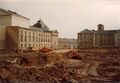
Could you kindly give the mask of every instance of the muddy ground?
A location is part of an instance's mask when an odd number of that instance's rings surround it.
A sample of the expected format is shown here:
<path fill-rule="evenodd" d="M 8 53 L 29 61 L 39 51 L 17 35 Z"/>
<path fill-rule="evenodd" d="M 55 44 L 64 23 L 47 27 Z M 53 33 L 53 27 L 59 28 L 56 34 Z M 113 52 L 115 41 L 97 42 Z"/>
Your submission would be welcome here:
<path fill-rule="evenodd" d="M 90 82 L 120 82 L 120 56 L 119 52 L 117 53 L 113 53 L 105 52 L 101 53 L 101 52 L 96 53 L 92 52 L 91 53 L 87 52 L 87 53 L 78 52 L 74 52 L 74 54 L 72 51 L 68 53 L 57 53 L 53 52 L 47 53 L 37 53 L 33 52 L 25 53 L 4 52 L 0 52 L 0 82 L 5 83 L 14 83 L 33 82 L 57 83 L 61 83 L 65 82 L 70 83 L 77 83 L 81 82 L 85 83 Z"/>

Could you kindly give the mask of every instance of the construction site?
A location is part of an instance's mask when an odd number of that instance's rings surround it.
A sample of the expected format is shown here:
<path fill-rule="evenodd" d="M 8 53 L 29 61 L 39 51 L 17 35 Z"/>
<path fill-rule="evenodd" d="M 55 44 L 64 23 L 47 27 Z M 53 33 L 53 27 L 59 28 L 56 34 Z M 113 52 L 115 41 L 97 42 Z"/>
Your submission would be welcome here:
<path fill-rule="evenodd" d="M 42 49 L 38 51 L 26 51 L 22 52 L 18 50 L 14 51 L 0 51 L 0 83 L 25 83 L 29 82 L 38 83 L 82 83 L 80 82 L 84 83 L 105 82 L 120 82 L 120 53 L 118 49 L 112 49 L 86 50 L 82 50 L 78 51 L 74 50 L 55 51 L 45 48 Z"/>
<path fill-rule="evenodd" d="M 12 0 L 19 4 L 15 5 L 11 0 L 4 0 L 7 1 L 11 1 L 11 7 L 8 5 L 8 9 L 2 9 L 7 7 L 0 8 L 0 83 L 85 83 L 108 82 L 120 82 L 120 35 L 119 22 L 117 22 L 119 17 L 110 17 L 113 16 L 119 16 L 116 14 L 119 10 L 111 12 L 106 11 L 112 9 L 114 10 L 119 7 L 115 6 L 117 8 L 111 8 L 115 5 L 110 6 L 106 4 L 106 6 L 102 8 L 103 3 L 98 2 L 98 5 L 96 5 L 96 2 L 87 7 L 90 4 L 86 4 L 87 0 L 82 0 L 85 1 L 85 5 L 83 6 L 82 2 L 78 3 L 73 3 L 76 1 L 71 2 L 73 0 L 66 0 L 71 1 L 67 3 L 62 0 L 62 2 L 53 1 L 49 2 L 50 6 L 49 6 L 47 1 L 43 2 L 45 0 L 36 0 L 41 2 L 37 3 L 33 2 L 28 6 L 22 2 L 23 0 L 19 2 L 16 0 Z M 32 16 L 30 17 L 34 20 L 32 21 L 29 20 L 31 19 L 18 13 L 17 14 L 17 10 L 22 13 L 23 8 L 24 9 L 23 13 L 28 16 Z M 104 29 L 104 24 L 98 24 L 97 29 L 93 26 L 97 23 L 101 23 L 105 23 L 106 29 Z M 9 3 L 3 4 L 3 2 L 0 6 L 3 5 L 7 6 Z M 78 37 L 74 39 L 73 35 Z M 69 38 L 60 38 L 63 36 Z M 37 22 L 33 22 L 38 18 Z M 88 9 L 90 8 L 97 8 L 95 9 Z M 83 27 L 88 28 L 88 29 L 81 28 Z M 10 9 L 16 10 L 15 12 Z M 29 1 L 25 2 L 29 4 Z M 73 7 L 77 7 L 74 10 Z M 100 10 L 107 9 L 105 11 Z M 105 14 L 107 16 L 101 16 Z M 43 20 L 40 20 L 42 16 Z M 114 3 L 112 1 L 110 4 Z M 71 7 L 69 10 L 69 5 Z M 86 9 L 81 9 L 82 7 Z M 99 6 L 100 4 L 100 8 L 99 10 Z M 97 13 L 101 15 L 97 15 Z M 98 0 L 103 1 L 105 0 Z M 97 1 L 93 0 L 91 1 Z M 40 7 L 38 7 L 41 6 L 41 10 Z M 106 7 L 110 9 L 105 8 Z M 87 2 L 90 3 L 92 2 Z"/>

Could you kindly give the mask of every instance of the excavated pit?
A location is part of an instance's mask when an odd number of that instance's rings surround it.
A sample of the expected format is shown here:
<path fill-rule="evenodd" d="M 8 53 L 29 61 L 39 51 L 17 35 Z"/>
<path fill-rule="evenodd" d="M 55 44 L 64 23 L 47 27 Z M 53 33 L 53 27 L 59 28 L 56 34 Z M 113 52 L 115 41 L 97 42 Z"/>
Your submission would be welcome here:
<path fill-rule="evenodd" d="M 52 52 L 50 53 L 12 53 L 0 54 L 0 82 L 4 83 L 8 83 L 34 82 L 42 82 L 53 83 L 60 82 L 58 83 L 68 82 L 72 83 L 85 82 L 120 82 L 120 78 L 119 80 L 120 74 L 120 64 L 119 60 L 120 60 L 119 54 L 115 55 L 110 54 L 100 55 L 95 55 L 95 53 L 72 53 L 56 53 Z M 107 57 L 108 55 L 108 59 Z M 115 58 L 117 59 L 114 59 Z"/>

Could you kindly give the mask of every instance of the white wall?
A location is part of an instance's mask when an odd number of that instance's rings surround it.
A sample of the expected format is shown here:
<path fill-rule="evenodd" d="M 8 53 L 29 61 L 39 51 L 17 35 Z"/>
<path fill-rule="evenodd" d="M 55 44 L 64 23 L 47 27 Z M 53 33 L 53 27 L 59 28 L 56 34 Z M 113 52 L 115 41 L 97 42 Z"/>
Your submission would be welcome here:
<path fill-rule="evenodd" d="M 0 25 L 0 49 L 5 49 L 6 39 L 6 26 L 4 26 Z"/>
<path fill-rule="evenodd" d="M 27 19 L 23 17 L 15 15 L 12 15 L 12 26 L 18 26 L 26 28 L 29 28 L 29 19 Z"/>
<path fill-rule="evenodd" d="M 11 18 L 10 14 L 7 13 L 2 11 L 1 9 L 0 12 L 0 25 L 9 26 L 11 25 Z"/>
<path fill-rule="evenodd" d="M 29 19 L 26 18 L 18 15 L 12 14 L 7 13 L 1 10 L 0 11 L 0 25 L 9 26 L 18 26 L 26 28 L 29 28 Z"/>
<path fill-rule="evenodd" d="M 7 13 L 2 11 L 1 9 L 0 11 L 0 15 L 9 15 Z"/>
<path fill-rule="evenodd" d="M 9 16 L 0 16 L 0 25 L 9 26 L 11 26 L 11 17 Z"/>

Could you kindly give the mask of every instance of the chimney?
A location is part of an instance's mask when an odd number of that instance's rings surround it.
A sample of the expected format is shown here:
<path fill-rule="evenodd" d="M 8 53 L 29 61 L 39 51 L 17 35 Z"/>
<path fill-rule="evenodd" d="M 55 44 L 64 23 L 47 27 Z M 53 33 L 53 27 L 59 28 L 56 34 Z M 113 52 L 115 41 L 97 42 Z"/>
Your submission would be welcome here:
<path fill-rule="evenodd" d="M 98 31 L 104 31 L 104 25 L 100 24 L 98 26 Z"/>

